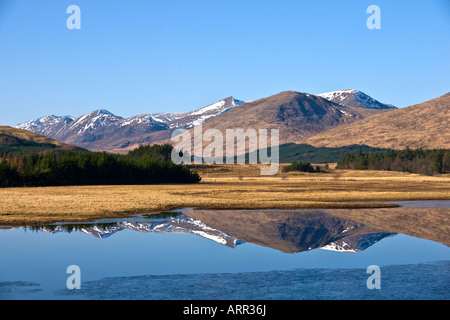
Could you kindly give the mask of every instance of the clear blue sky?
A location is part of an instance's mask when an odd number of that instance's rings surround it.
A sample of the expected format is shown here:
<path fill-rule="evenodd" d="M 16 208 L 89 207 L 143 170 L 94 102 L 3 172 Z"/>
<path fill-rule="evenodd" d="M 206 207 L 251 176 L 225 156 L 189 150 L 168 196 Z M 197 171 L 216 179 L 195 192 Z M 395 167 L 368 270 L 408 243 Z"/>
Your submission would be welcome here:
<path fill-rule="evenodd" d="M 1 125 L 12 125 L 49 114 L 78 116 L 101 107 L 123 117 L 146 113 L 187 111 L 199 108 L 231 95 L 238 99 L 249 101 L 290 89 L 314 94 L 343 89 L 358 89 L 383 102 L 403 107 L 431 99 L 450 91 L 450 0 L 427 1 L 363 0 L 340 1 L 264 0 L 140 0 L 126 1 L 104 0 L 0 0 L 0 91 Z M 69 30 L 66 26 L 67 6 L 77 4 L 81 10 L 81 30 Z M 370 30 L 366 27 L 367 7 L 374 4 L 381 8 L 381 30 Z"/>

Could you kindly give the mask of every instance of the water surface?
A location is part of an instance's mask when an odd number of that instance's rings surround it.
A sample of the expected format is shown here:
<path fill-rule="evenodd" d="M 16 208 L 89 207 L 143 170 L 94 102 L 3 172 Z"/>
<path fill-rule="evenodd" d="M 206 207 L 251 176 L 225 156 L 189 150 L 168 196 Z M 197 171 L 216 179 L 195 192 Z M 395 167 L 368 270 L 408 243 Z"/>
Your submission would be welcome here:
<path fill-rule="evenodd" d="M 429 240 L 378 229 L 361 223 L 331 215 L 318 209 L 288 210 L 205 211 L 188 209 L 161 214 L 120 219 L 106 219 L 84 224 L 58 224 L 36 227 L 0 229 L 0 299 L 296 299 L 450 299 L 450 250 L 446 245 Z M 81 290 L 69 290 L 65 284 L 70 275 L 65 272 L 69 265 L 79 265 L 81 272 Z M 369 265 L 379 265 L 381 272 L 381 289 L 368 289 L 366 283 L 370 275 L 366 271 Z M 409 203 L 400 204 L 407 208 L 447 208 L 448 203 Z"/>

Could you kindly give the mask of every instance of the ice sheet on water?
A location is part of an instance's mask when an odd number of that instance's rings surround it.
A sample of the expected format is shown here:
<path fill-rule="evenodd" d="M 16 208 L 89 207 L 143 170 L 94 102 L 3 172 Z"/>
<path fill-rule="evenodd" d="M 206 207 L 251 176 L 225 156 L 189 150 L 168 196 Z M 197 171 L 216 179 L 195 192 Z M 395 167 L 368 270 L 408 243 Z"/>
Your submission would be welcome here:
<path fill-rule="evenodd" d="M 154 275 L 123 277 L 112 277 L 84 283 L 83 290 L 66 290 L 58 292 L 62 296 L 82 295 L 86 299 L 124 299 L 183 300 L 200 299 L 213 300 L 217 299 L 244 300 L 256 299 L 261 300 L 356 300 L 368 300 L 372 299 L 383 300 L 421 300 L 425 299 L 444 300 L 450 299 L 450 261 L 440 261 L 434 263 L 381 266 L 381 289 L 368 289 L 366 283 L 369 276 L 365 269 L 357 268 L 340 269 L 322 268 L 301 269 L 280 271 L 208 274 L 164 275 Z"/>

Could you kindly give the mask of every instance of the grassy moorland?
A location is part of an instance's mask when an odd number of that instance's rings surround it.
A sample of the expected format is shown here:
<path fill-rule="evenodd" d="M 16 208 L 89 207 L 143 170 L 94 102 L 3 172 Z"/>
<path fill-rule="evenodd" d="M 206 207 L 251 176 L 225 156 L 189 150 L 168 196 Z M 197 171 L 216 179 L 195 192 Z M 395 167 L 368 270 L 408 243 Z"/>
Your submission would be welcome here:
<path fill-rule="evenodd" d="M 82 222 L 100 218 L 121 217 L 132 214 L 167 210 L 186 207 L 194 207 L 209 209 L 323 208 L 381 208 L 391 206 L 390 201 L 403 200 L 450 200 L 450 175 L 428 176 L 398 172 L 341 170 L 333 169 L 327 173 L 281 172 L 274 176 L 261 176 L 259 165 L 215 165 L 213 166 L 192 166 L 202 177 L 201 182 L 196 184 L 119 185 L 6 188 L 0 188 L 0 225 L 14 226 L 58 222 Z"/>

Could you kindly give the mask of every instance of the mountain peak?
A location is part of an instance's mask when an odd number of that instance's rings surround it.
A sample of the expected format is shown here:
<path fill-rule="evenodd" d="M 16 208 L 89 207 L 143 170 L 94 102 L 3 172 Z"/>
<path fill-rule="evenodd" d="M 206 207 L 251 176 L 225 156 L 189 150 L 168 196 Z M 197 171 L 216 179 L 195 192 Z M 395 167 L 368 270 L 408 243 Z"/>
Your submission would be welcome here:
<path fill-rule="evenodd" d="M 328 92 L 316 95 L 338 104 L 345 106 L 356 107 L 368 109 L 397 109 L 396 107 L 390 104 L 385 104 L 378 101 L 361 91 L 353 89 L 347 89 L 341 90 Z"/>
<path fill-rule="evenodd" d="M 45 134 L 45 132 L 35 132 L 36 130 L 40 131 L 40 128 L 44 128 L 50 126 L 56 126 L 60 123 L 66 123 L 66 124 L 71 122 L 75 119 L 74 118 L 70 116 L 64 116 L 46 115 L 33 120 L 28 121 L 14 126 L 15 128 L 24 129 L 33 132 L 43 134 Z"/>
<path fill-rule="evenodd" d="M 291 90 L 286 90 L 272 96 L 270 97 L 283 98 L 289 99 L 294 98 L 310 98 L 311 96 L 313 97 L 315 96 L 311 94 L 306 92 L 302 92 Z"/>
<path fill-rule="evenodd" d="M 343 89 L 345 90 L 340 90 L 327 92 L 319 94 L 316 95 L 319 96 L 328 100 L 338 103 L 338 101 L 340 101 L 344 100 L 347 96 L 355 93 L 359 91 L 352 89 Z"/>
<path fill-rule="evenodd" d="M 99 109 L 97 110 L 96 110 L 92 113 L 96 113 L 98 115 L 102 115 L 100 114 L 115 116 L 114 114 L 109 111 L 105 109 Z"/>
<path fill-rule="evenodd" d="M 244 101 L 241 101 L 236 99 L 232 96 L 230 96 L 219 101 L 192 112 L 191 115 L 197 115 L 207 113 L 215 113 L 213 114 L 221 113 L 234 107 L 244 103 Z"/>
<path fill-rule="evenodd" d="M 231 100 L 232 104 L 235 104 L 233 105 L 238 106 L 245 103 L 245 101 L 239 100 L 235 98 L 232 96 L 229 97 L 223 100 L 227 101 L 228 99 Z"/>

